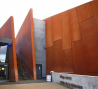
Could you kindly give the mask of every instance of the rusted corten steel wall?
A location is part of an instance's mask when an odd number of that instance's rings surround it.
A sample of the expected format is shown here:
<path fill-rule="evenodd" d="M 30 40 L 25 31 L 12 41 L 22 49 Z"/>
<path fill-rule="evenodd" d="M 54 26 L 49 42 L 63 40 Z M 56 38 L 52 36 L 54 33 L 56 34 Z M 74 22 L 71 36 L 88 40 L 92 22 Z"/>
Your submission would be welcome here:
<path fill-rule="evenodd" d="M 18 75 L 17 66 L 16 53 L 16 46 L 15 41 L 14 28 L 14 20 L 12 16 L 5 22 L 5 24 L 1 27 L 0 32 L 0 37 L 2 37 L 12 39 L 12 45 L 10 47 L 10 54 L 9 67 L 9 80 L 12 81 L 18 81 Z"/>
<path fill-rule="evenodd" d="M 20 62 L 26 69 L 32 79 L 36 79 L 36 69 L 35 56 L 34 41 L 34 36 L 33 21 L 33 15 L 32 10 L 31 8 L 27 15 L 18 33 L 16 39 L 16 50 L 17 56 Z"/>
<path fill-rule="evenodd" d="M 98 38 L 98 1 L 95 0 L 71 9 L 53 16 L 46 19 L 43 21 L 46 21 L 46 71 L 47 73 L 45 74 L 49 74 L 51 72 L 49 71 L 62 72 L 72 72 L 75 74 L 92 75 L 96 75 L 98 76 Z"/>

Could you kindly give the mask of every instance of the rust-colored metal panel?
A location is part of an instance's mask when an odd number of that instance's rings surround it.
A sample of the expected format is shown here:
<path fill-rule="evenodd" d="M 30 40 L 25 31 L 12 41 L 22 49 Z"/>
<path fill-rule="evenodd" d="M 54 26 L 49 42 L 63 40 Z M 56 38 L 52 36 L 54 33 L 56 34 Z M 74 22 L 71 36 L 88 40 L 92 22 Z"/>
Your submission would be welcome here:
<path fill-rule="evenodd" d="M 74 69 L 74 73 L 77 74 L 83 74 L 83 75 L 87 74 L 86 62 L 85 58 L 84 53 L 82 42 L 83 41 L 77 41 L 72 43 L 73 53 L 73 59 Z"/>
<path fill-rule="evenodd" d="M 70 10 L 70 15 L 71 27 L 71 31 L 72 41 L 76 41 L 81 40 L 81 37 L 79 25 L 77 15 L 76 8 L 74 8 Z"/>
<path fill-rule="evenodd" d="M 0 32 L 0 37 L 2 37 L 12 39 L 12 35 L 11 22 L 11 17 L 3 24 L 5 25 L 1 27 Z M 7 29 L 7 30 L 6 31 L 6 29 Z"/>
<path fill-rule="evenodd" d="M 53 59 L 52 61 L 52 47 L 48 47 L 46 50 L 46 75 L 49 75 L 51 73 L 49 72 L 53 70 L 52 67 L 53 69 L 52 65 L 53 67 L 52 63 Z"/>
<path fill-rule="evenodd" d="M 16 53 L 16 48 L 15 41 L 14 28 L 14 21 L 12 15 L 5 23 L 1 28 L 0 31 L 0 37 L 2 37 L 12 39 L 12 45 L 10 46 L 11 50 L 10 52 L 11 56 L 10 54 L 10 59 L 9 62 L 10 60 L 9 65 L 9 80 L 12 81 L 18 81 L 18 75 L 17 66 Z"/>
<path fill-rule="evenodd" d="M 90 73 L 94 72 L 98 72 L 98 30 L 96 28 L 98 27 L 96 27 L 94 18 L 92 17 L 93 18 L 89 18 L 89 19 L 85 21 L 80 24 L 82 37 L 83 39 L 83 43 L 85 55 L 87 66 L 88 72 Z"/>
<path fill-rule="evenodd" d="M 32 10 L 31 8 L 27 15 L 20 29 L 16 38 L 16 52 L 19 59 L 19 60 L 26 69 L 29 74 L 30 75 L 32 79 L 36 79 L 36 70 L 35 55 L 34 41 L 34 37 L 33 22 L 33 17 Z"/>
<path fill-rule="evenodd" d="M 33 70 L 34 80 L 36 80 L 36 66 L 35 55 L 35 51 L 34 38 L 34 33 L 33 20 L 33 12 L 31 8 L 31 16 L 30 14 L 31 18 L 30 16 L 31 22 L 30 26 L 31 24 L 31 35 L 32 47 L 32 54 L 33 62 L 32 60 L 33 64 Z"/>
<path fill-rule="evenodd" d="M 77 13 L 79 21 L 79 23 L 93 16 L 91 5 L 91 2 L 88 2 L 88 3 L 81 5 L 77 7 Z"/>
<path fill-rule="evenodd" d="M 58 41 L 54 41 L 53 44 L 53 62 L 52 60 L 53 64 L 53 71 L 58 72 L 62 72 L 62 40 L 56 40 Z"/>
<path fill-rule="evenodd" d="M 87 75 L 94 76 L 98 76 L 98 72 L 96 73 L 90 73 Z"/>
<path fill-rule="evenodd" d="M 72 53 L 72 49 L 65 49 L 67 50 L 63 50 L 63 72 L 73 72 L 73 60 Z"/>
<path fill-rule="evenodd" d="M 60 14 L 62 14 L 62 50 L 68 49 L 71 48 L 71 34 L 70 29 L 71 31 L 70 26 L 70 24 L 69 11 L 66 11 Z"/>
<path fill-rule="evenodd" d="M 45 19 L 46 23 L 46 47 L 50 47 L 53 46 L 53 34 L 52 36 L 53 32 L 53 17 L 52 17 Z"/>
<path fill-rule="evenodd" d="M 93 36 L 97 36 L 98 35 L 98 31 L 97 31 L 96 27 L 95 23 L 96 24 L 94 20 L 94 17 L 92 17 L 88 19 L 81 23 L 80 24 L 81 32 L 82 36 L 82 40 L 85 41 L 87 39 L 88 39 Z"/>
<path fill-rule="evenodd" d="M 91 4 L 94 16 L 97 26 L 97 31 L 98 29 L 98 0 L 95 0 L 91 2 Z"/>
<path fill-rule="evenodd" d="M 58 15 L 53 16 L 53 41 L 55 41 L 61 39 L 61 14 L 56 14 Z"/>

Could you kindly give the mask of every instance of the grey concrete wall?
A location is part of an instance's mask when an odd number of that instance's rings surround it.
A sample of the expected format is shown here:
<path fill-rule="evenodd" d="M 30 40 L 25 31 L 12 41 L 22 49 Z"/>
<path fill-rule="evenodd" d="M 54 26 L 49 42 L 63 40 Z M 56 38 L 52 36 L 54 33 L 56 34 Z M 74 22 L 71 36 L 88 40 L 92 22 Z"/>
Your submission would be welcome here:
<path fill-rule="evenodd" d="M 46 48 L 45 50 L 46 46 L 46 30 L 45 25 L 46 27 L 45 23 L 46 25 L 45 21 L 42 21 L 34 18 L 33 20 L 34 30 L 34 38 L 35 48 L 35 52 L 36 64 L 42 64 L 42 77 L 46 77 Z"/>
<path fill-rule="evenodd" d="M 70 86 L 70 88 L 75 89 L 79 89 L 81 88 L 72 88 L 71 85 L 72 84 L 84 87 L 82 89 L 98 89 L 98 77 L 96 76 L 92 76 L 80 75 L 72 74 L 58 73 L 54 72 L 53 74 L 52 72 L 52 78 L 53 82 L 60 83 L 60 81 L 63 81 L 65 84 L 66 82 L 70 84 L 66 84 Z M 65 77 L 71 77 L 72 79 L 71 80 L 64 78 L 64 79 L 59 77 L 61 76 L 61 75 Z M 73 87 L 74 87 L 74 86 L 73 85 Z"/>

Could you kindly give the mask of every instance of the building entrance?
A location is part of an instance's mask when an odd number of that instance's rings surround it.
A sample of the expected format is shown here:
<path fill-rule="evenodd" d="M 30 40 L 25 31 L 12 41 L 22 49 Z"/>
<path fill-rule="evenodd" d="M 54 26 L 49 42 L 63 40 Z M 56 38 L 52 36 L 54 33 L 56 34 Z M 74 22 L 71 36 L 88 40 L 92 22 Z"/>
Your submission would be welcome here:
<path fill-rule="evenodd" d="M 0 63 L 0 80 L 8 80 L 8 63 Z"/>
<path fill-rule="evenodd" d="M 8 80 L 9 79 L 8 76 L 9 72 L 8 74 L 9 70 L 9 51 L 10 51 L 8 46 L 0 46 L 0 80 Z"/>
<path fill-rule="evenodd" d="M 11 53 L 10 55 L 11 50 L 10 52 L 11 49 L 12 41 L 12 39 L 11 39 L 0 37 L 0 80 L 8 80 L 9 78 L 9 65 L 10 57 Z"/>

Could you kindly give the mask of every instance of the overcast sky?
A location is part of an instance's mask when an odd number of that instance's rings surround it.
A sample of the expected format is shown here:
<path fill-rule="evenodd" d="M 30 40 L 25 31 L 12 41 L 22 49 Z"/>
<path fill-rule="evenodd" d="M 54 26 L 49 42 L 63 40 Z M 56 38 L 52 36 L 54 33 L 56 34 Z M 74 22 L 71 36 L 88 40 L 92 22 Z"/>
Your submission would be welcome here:
<path fill-rule="evenodd" d="M 80 5 L 90 1 L 93 1 L 91 0 L 0 0 L 0 29 L 2 26 L 10 16 L 13 16 L 14 18 L 14 22 L 15 36 L 15 38 L 17 34 L 27 14 L 31 7 L 33 10 L 33 18 L 36 18 L 42 20 L 46 18 L 56 14 L 67 10 Z"/>

